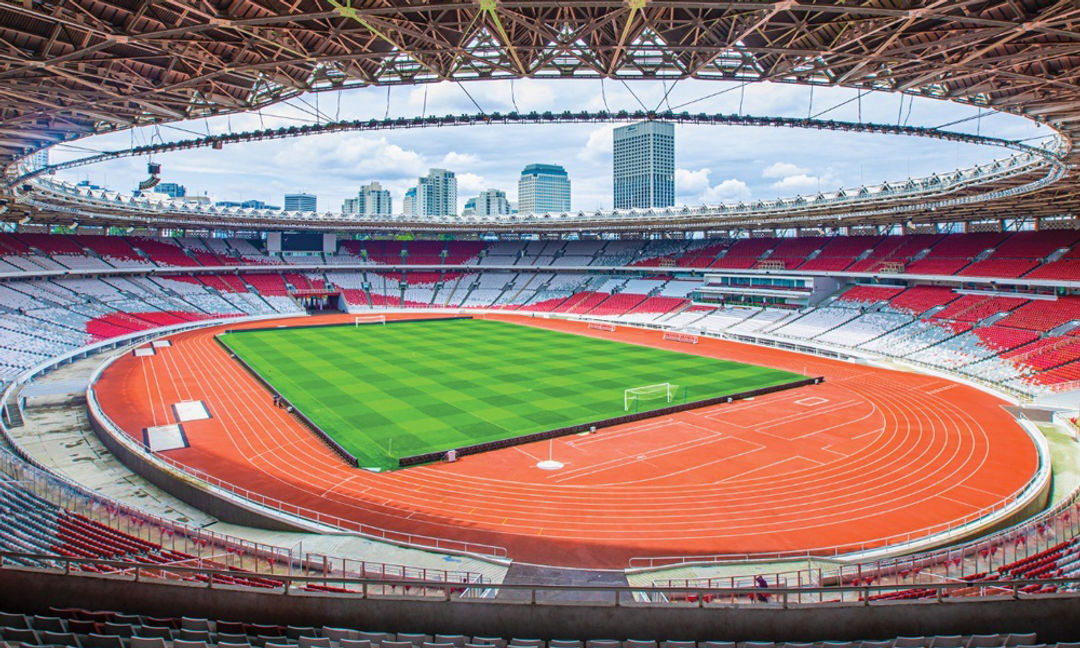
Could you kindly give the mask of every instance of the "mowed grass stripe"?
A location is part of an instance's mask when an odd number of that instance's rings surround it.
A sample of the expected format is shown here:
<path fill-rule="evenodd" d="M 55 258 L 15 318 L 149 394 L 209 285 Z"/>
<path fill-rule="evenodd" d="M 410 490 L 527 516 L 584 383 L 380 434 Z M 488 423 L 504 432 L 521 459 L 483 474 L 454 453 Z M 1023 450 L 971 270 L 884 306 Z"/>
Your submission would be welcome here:
<path fill-rule="evenodd" d="M 223 342 L 328 434 L 359 459 L 361 466 L 394 469 L 400 457 L 502 439 L 622 415 L 624 389 L 667 382 L 686 388 L 689 401 L 788 382 L 800 377 L 785 371 L 502 322 L 483 320 L 445 320 L 419 323 L 241 331 L 220 335 Z M 666 399 L 641 402 L 641 410 L 667 406 Z"/>

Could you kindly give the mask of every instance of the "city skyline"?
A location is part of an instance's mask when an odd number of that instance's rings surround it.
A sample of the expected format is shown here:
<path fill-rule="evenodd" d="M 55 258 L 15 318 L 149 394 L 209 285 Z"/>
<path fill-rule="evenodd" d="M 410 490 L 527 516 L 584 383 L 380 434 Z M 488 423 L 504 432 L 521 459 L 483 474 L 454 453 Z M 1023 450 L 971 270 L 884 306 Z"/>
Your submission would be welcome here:
<path fill-rule="evenodd" d="M 164 180 L 186 185 L 190 194 L 209 194 L 224 201 L 257 200 L 279 205 L 283 195 L 301 189 L 316 194 L 324 210 L 335 211 L 363 185 L 375 179 L 394 196 L 394 211 L 401 212 L 401 197 L 430 167 L 455 170 L 459 186 L 458 211 L 466 200 L 491 187 L 504 189 L 512 200 L 523 167 L 532 162 L 558 162 L 573 179 L 573 209 L 587 211 L 613 208 L 611 157 L 614 124 L 561 124 L 555 125 L 487 126 L 332 134 L 230 146 L 206 156 L 189 150 L 158 156 Z M 805 195 L 949 171 L 1005 156 L 1000 149 L 907 137 L 768 128 L 675 125 L 679 146 L 675 172 L 676 204 L 693 206 Z M 608 86 L 605 104 L 596 81 L 532 80 L 517 83 L 512 96 L 508 82 L 465 83 L 485 111 L 631 110 L 668 101 L 676 111 L 801 117 L 822 112 L 826 119 L 933 126 L 961 120 L 950 129 L 1019 140 L 1048 133 L 1019 118 L 995 113 L 976 119 L 979 111 L 928 99 L 905 100 L 900 111 L 896 97 L 871 92 L 854 101 L 858 93 L 838 88 L 817 88 L 812 101 L 807 89 L 774 84 L 753 84 L 740 91 L 738 83 L 685 81 L 667 91 L 660 83 L 630 82 L 635 98 L 626 87 Z M 339 119 L 375 119 L 475 112 L 476 108 L 457 84 L 435 84 L 411 89 L 392 88 L 387 111 L 387 93 L 357 89 L 341 92 Z M 242 114 L 197 121 L 197 130 L 218 133 L 297 125 L 311 121 L 311 116 L 287 101 L 260 115 Z M 119 189 L 145 179 L 146 157 L 120 159 L 56 174 L 61 179 Z M 153 137 L 153 127 L 89 138 L 78 145 L 110 151 Z M 62 145 L 51 151 L 54 164 L 86 153 Z M 826 161 L 818 154 L 827 145 L 832 153 Z M 163 134 L 174 127 L 162 124 Z"/>

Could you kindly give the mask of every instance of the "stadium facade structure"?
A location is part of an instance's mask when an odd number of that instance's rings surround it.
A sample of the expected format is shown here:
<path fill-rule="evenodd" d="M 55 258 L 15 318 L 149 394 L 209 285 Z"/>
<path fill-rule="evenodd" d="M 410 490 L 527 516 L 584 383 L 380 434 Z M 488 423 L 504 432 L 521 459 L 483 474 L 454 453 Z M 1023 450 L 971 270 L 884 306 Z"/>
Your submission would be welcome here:
<path fill-rule="evenodd" d="M 675 205 L 675 157 L 674 124 L 661 121 L 647 121 L 616 128 L 613 132 L 613 202 L 615 209 L 627 210 L 636 209 L 666 208 Z"/>

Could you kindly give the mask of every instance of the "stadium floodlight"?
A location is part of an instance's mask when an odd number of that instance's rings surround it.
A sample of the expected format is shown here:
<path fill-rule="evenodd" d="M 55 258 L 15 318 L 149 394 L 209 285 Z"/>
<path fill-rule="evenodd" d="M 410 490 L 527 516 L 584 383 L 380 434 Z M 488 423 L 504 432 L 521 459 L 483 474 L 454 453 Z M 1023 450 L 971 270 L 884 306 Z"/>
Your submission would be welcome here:
<path fill-rule="evenodd" d="M 354 326 L 358 327 L 362 325 L 377 324 L 386 325 L 386 319 L 385 315 L 368 315 L 366 316 L 358 316 L 354 317 Z"/>
<path fill-rule="evenodd" d="M 632 403 L 636 413 L 641 401 L 661 399 L 666 399 L 666 403 L 672 403 L 678 391 L 679 386 L 671 383 L 659 383 L 657 384 L 649 385 L 631 388 L 624 390 L 624 411 L 630 411 Z"/>

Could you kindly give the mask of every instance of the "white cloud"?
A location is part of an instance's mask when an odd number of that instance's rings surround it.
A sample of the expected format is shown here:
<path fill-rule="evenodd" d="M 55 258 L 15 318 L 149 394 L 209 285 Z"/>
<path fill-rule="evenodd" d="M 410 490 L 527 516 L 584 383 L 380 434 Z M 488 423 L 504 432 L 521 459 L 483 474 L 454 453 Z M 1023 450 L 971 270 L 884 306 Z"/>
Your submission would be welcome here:
<path fill-rule="evenodd" d="M 478 162 L 478 157 L 474 155 L 466 153 L 461 153 L 450 151 L 443 158 L 441 164 L 450 169 L 472 166 Z"/>
<path fill-rule="evenodd" d="M 784 192 L 796 192 L 801 193 L 812 192 L 816 192 L 823 187 L 822 183 L 824 179 L 817 176 L 800 173 L 801 174 L 787 176 L 776 182 L 771 185 L 774 189 Z"/>
<path fill-rule="evenodd" d="M 449 82 L 440 82 L 433 84 L 426 84 L 414 87 L 409 90 L 406 100 L 406 104 L 409 110 L 406 114 L 421 115 L 440 115 L 465 112 L 470 113 L 476 112 L 476 107 L 461 88 L 457 84 Z M 395 110 L 394 95 L 391 90 L 390 101 L 391 114 L 402 112 L 399 108 Z"/>
<path fill-rule="evenodd" d="M 677 190 L 680 194 L 699 195 L 710 188 L 709 179 L 711 170 L 707 168 L 703 168 L 696 171 L 684 169 L 676 169 L 674 178 Z"/>
<path fill-rule="evenodd" d="M 483 177 L 473 173 L 457 173 L 456 176 L 458 183 L 458 193 L 460 198 L 469 198 L 488 188 L 489 182 Z"/>
<path fill-rule="evenodd" d="M 432 167 L 446 167 L 458 173 L 463 198 L 492 186 L 514 194 L 521 168 L 532 162 L 563 164 L 572 178 L 574 210 L 611 207 L 611 125 L 591 124 L 480 126 L 339 134 L 227 146 L 222 151 L 194 150 L 161 155 L 167 181 L 181 182 L 194 194 L 208 193 L 218 199 L 258 198 L 279 205 L 283 192 L 305 189 L 318 195 L 320 208 L 335 209 L 362 184 L 375 179 L 391 190 L 398 208 L 404 191 Z M 925 175 L 992 159 L 1001 153 L 996 149 L 918 139 L 850 133 L 739 127 L 677 126 L 677 203 L 690 205 L 816 193 L 846 186 Z M 808 108 L 816 113 L 856 96 L 851 90 L 815 88 L 812 108 L 808 88 L 778 84 L 751 84 L 743 90 L 736 83 L 686 80 L 673 87 L 657 81 L 606 82 L 603 97 L 599 81 L 576 79 L 529 79 L 510 82 L 494 80 L 464 84 L 485 111 L 521 111 L 602 109 L 635 111 L 641 104 L 658 105 L 668 90 L 671 105 L 689 104 L 681 110 L 769 115 L 806 116 Z M 456 82 L 392 88 L 387 109 L 387 88 L 361 88 L 304 97 L 304 102 L 333 118 L 352 119 L 472 113 L 477 109 Z M 236 131 L 311 123 L 311 109 L 295 98 L 264 108 L 262 112 L 185 121 L 174 125 L 198 133 Z M 145 160 L 132 158 L 59 172 L 63 180 L 88 180 L 127 192 L 145 176 Z M 824 114 L 826 118 L 855 119 L 860 108 L 864 121 L 896 121 L 898 98 L 873 94 Z M 934 125 L 972 114 L 969 108 L 916 98 L 911 125 Z M 102 133 L 78 145 L 110 151 L 149 141 L 160 127 L 142 127 L 133 132 Z M 1020 117 L 1004 116 L 982 122 L 983 133 L 1021 140 L 1038 132 Z M 56 148 L 54 162 L 86 155 L 81 149 Z M 165 139 L 193 137 L 164 125 L 159 129 Z"/>
<path fill-rule="evenodd" d="M 593 163 L 606 163 L 610 164 L 613 152 L 613 137 L 612 133 L 615 127 L 614 125 L 606 125 L 590 131 L 585 146 L 579 152 L 577 156 L 582 161 Z"/>
<path fill-rule="evenodd" d="M 368 138 L 358 134 L 340 135 L 312 137 L 289 140 L 289 145 L 274 155 L 275 162 L 283 168 L 293 168 L 301 159 L 309 170 L 320 169 L 333 170 L 340 174 L 358 178 L 367 177 L 377 178 L 382 177 L 391 178 L 423 175 L 428 166 L 423 156 L 414 151 L 405 149 L 395 144 L 390 144 L 385 137 Z"/>
<path fill-rule="evenodd" d="M 703 195 L 705 204 L 715 204 L 725 202 L 747 200 L 751 197 L 751 192 L 749 186 L 741 180 L 732 178 L 723 180 L 722 182 L 708 189 Z"/>
<path fill-rule="evenodd" d="M 766 178 L 785 178 L 791 176 L 795 176 L 808 173 L 808 169 L 799 166 L 788 162 L 775 162 L 762 172 L 762 176 Z"/>
<path fill-rule="evenodd" d="M 512 90 L 512 105 L 514 101 L 521 112 L 538 111 L 549 108 L 557 103 L 557 97 L 552 84 L 530 79 L 524 79 L 514 83 Z"/>
<path fill-rule="evenodd" d="M 677 169 L 675 175 L 676 188 L 679 195 L 679 201 L 688 204 L 712 204 L 749 199 L 752 191 L 744 181 L 734 178 L 725 179 L 715 186 L 710 183 L 711 169 L 703 168 L 696 171 L 684 169 Z"/>

